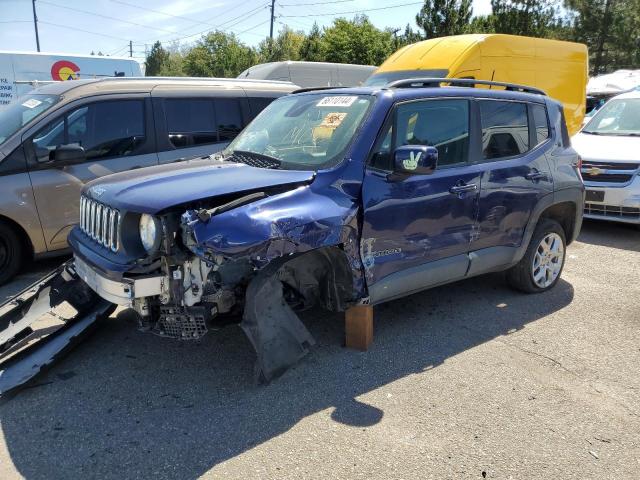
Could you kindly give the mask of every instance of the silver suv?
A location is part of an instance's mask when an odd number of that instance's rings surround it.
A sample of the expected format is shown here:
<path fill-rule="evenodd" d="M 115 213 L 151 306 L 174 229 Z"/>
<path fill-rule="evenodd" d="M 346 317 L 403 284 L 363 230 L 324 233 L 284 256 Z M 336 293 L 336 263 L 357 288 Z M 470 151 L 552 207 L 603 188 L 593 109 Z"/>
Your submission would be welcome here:
<path fill-rule="evenodd" d="M 584 217 L 598 219 L 629 223 L 640 225 L 640 90 L 616 96 L 605 104 L 572 140 L 573 146 L 583 159 L 581 172 L 587 189 Z"/>
<path fill-rule="evenodd" d="M 87 182 L 108 174 L 206 155 L 222 150 L 250 120 L 274 99 L 298 88 L 289 82 L 217 79 L 119 78 L 59 82 L 36 89 L 0 114 L 0 284 L 11 278 L 19 269 L 24 258 L 59 254 L 67 251 L 67 235 L 79 219 L 79 197 L 81 188 Z"/>

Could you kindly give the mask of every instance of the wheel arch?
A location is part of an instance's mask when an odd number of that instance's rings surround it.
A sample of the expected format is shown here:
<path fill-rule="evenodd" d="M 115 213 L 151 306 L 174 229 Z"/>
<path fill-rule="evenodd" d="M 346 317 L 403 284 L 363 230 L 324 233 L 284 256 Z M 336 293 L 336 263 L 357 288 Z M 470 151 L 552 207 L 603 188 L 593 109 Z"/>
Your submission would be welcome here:
<path fill-rule="evenodd" d="M 538 224 L 544 219 L 550 219 L 559 223 L 564 230 L 567 246 L 573 241 L 575 232 L 576 222 L 576 211 L 577 207 L 575 202 L 565 201 L 564 202 L 556 203 L 550 206 L 543 211 L 539 217 L 537 222 Z"/>
<path fill-rule="evenodd" d="M 273 274 L 281 281 L 299 292 L 310 304 L 315 303 L 331 311 L 344 311 L 348 305 L 358 301 L 362 296 L 362 278 L 358 270 L 354 269 L 349 255 L 341 245 L 331 245 L 309 250 L 273 260 L 262 270 L 262 274 Z"/>
<path fill-rule="evenodd" d="M 19 237 L 24 247 L 23 255 L 24 259 L 31 259 L 35 256 L 35 251 L 34 246 L 30 237 L 25 229 L 17 222 L 9 217 L 5 215 L 0 214 L 0 224 L 5 224 L 15 232 Z"/>

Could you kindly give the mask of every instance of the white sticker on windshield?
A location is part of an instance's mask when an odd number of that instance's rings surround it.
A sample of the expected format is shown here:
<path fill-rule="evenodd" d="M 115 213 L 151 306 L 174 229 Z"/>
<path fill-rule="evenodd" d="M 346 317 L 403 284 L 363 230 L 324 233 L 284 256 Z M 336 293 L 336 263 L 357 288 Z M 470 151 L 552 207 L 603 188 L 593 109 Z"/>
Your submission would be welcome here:
<path fill-rule="evenodd" d="M 40 100 L 34 99 L 30 99 L 22 103 L 22 106 L 26 107 L 31 109 L 36 107 L 42 103 Z"/>
<path fill-rule="evenodd" d="M 342 95 L 338 96 L 330 96 L 322 98 L 317 104 L 316 106 L 321 107 L 350 107 L 358 97 L 356 96 L 347 96 Z"/>

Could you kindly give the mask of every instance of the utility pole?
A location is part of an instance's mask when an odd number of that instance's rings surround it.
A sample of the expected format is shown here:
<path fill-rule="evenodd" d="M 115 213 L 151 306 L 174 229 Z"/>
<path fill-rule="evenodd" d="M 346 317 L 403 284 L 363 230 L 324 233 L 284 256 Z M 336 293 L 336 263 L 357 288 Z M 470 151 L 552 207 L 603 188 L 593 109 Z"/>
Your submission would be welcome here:
<path fill-rule="evenodd" d="M 398 28 L 397 28 L 392 31 L 392 32 L 394 39 L 395 50 L 398 50 L 398 32 L 402 29 Z"/>
<path fill-rule="evenodd" d="M 270 40 L 272 43 L 273 39 L 273 33 L 275 14 L 274 16 L 275 6 L 275 1 L 277 0 L 271 0 L 271 12 L 270 31 Z"/>
<path fill-rule="evenodd" d="M 133 57 L 133 53 L 132 42 L 130 39 L 129 45 L 130 57 Z"/>
<path fill-rule="evenodd" d="M 40 52 L 39 33 L 38 34 L 37 18 L 36 11 L 35 0 L 32 0 L 33 17 L 35 32 L 37 51 L 38 52 Z"/>

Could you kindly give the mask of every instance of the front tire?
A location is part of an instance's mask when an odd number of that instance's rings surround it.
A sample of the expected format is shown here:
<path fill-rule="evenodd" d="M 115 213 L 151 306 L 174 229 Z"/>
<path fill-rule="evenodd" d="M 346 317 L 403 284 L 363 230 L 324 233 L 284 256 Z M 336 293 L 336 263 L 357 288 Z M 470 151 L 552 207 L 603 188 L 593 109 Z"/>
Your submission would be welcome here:
<path fill-rule="evenodd" d="M 537 226 L 525 254 L 518 264 L 507 271 L 507 281 L 511 287 L 527 293 L 540 293 L 549 290 L 555 286 L 559 280 L 562 272 L 566 255 L 566 243 L 565 232 L 559 223 L 550 219 L 542 219 Z"/>

